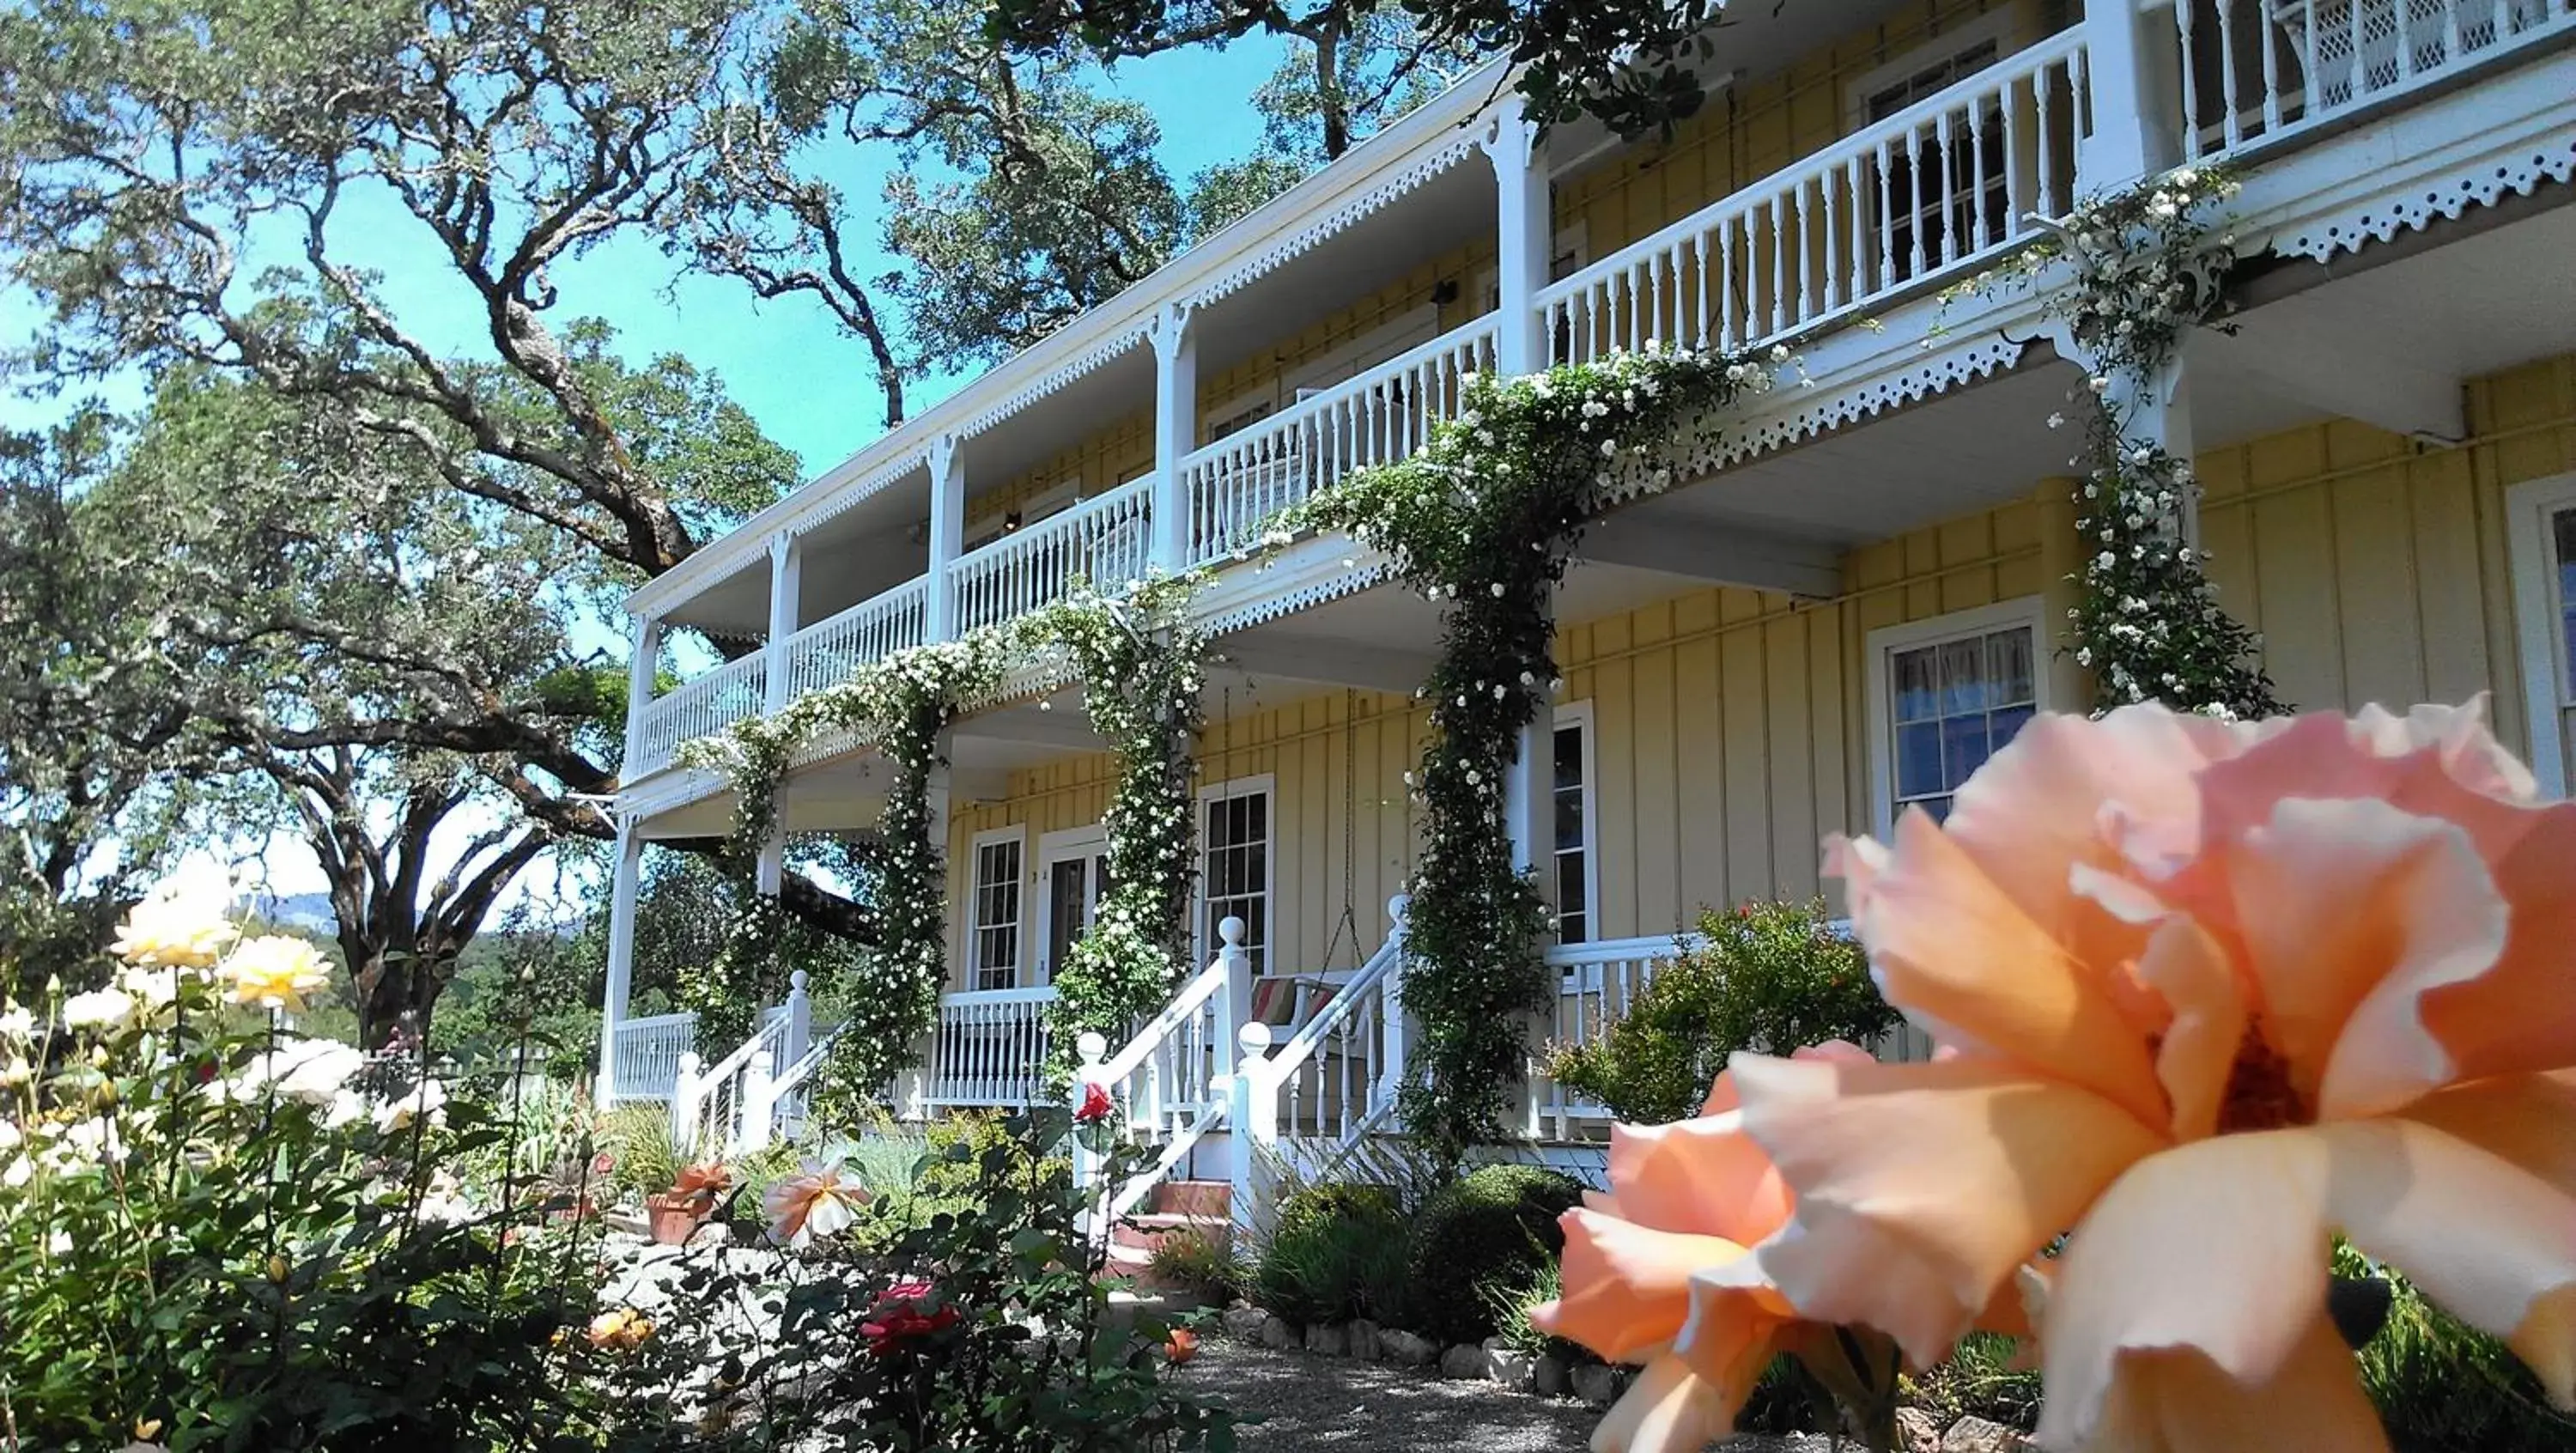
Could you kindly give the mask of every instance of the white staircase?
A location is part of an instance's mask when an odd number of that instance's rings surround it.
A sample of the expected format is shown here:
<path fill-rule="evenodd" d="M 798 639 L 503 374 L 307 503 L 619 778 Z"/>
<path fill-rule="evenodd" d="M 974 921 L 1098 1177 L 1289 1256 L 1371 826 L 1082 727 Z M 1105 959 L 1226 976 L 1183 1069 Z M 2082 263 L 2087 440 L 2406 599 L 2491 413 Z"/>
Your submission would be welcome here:
<path fill-rule="evenodd" d="M 1287 1164 L 1303 1175 L 1322 1175 L 1391 1123 L 1403 1077 L 1407 1031 L 1400 993 L 1406 899 L 1400 895 L 1390 902 L 1390 933 L 1377 953 L 1335 987 L 1319 1009 L 1288 1026 L 1285 1041 L 1274 1045 L 1271 1025 L 1250 1020 L 1253 984 L 1238 919 L 1221 924 L 1222 951 L 1147 1025 L 1110 1059 L 1102 1036 L 1084 1035 L 1072 1095 L 1078 1106 L 1088 1085 L 1104 1086 L 1117 1110 L 1117 1135 L 1155 1151 L 1152 1161 L 1105 1192 L 1110 1225 L 1130 1216 L 1159 1185 L 1179 1174 L 1231 1183 L 1230 1212 L 1240 1225 L 1259 1217 L 1274 1168 Z M 1075 1168 L 1084 1185 L 1098 1185 L 1103 1171 L 1099 1157 L 1078 1148 Z"/>

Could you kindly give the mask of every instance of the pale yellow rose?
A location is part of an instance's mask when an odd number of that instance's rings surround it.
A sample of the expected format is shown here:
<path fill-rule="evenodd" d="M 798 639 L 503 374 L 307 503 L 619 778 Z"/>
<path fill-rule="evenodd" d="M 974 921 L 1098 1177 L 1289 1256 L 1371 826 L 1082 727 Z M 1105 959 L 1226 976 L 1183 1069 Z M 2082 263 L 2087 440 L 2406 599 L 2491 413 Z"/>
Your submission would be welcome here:
<path fill-rule="evenodd" d="M 229 996 L 235 1002 L 300 1013 L 305 1009 L 304 996 L 328 984 L 328 966 L 320 954 L 306 940 L 284 935 L 269 935 L 248 940 L 222 964 L 220 971 L 229 984 Z"/>
<path fill-rule="evenodd" d="M 240 935 L 222 916 L 223 902 L 213 898 L 158 894 L 137 904 L 121 926 L 110 951 L 130 964 L 149 967 L 206 969 L 213 966 L 225 947 Z"/>

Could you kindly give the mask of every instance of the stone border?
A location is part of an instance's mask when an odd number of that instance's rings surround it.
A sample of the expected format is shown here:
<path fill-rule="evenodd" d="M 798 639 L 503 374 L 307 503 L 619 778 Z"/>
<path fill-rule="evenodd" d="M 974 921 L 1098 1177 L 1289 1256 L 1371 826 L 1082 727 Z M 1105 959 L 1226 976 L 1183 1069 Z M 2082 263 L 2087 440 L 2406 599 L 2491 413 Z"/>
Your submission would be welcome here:
<path fill-rule="evenodd" d="M 1510 1390 L 1552 1397 L 1574 1397 L 1599 1407 L 1612 1403 L 1635 1377 L 1635 1370 L 1597 1362 L 1572 1364 L 1551 1354 L 1532 1354 L 1512 1349 L 1498 1336 L 1481 1345 L 1459 1344 L 1445 1347 L 1415 1332 L 1381 1328 L 1366 1320 L 1302 1327 L 1274 1314 L 1239 1301 L 1221 1314 L 1221 1327 L 1230 1338 L 1276 1350 L 1301 1350 L 1309 1353 L 1426 1370 L 1447 1380 L 1491 1382 Z"/>
<path fill-rule="evenodd" d="M 1557 1398 L 1571 1397 L 1600 1408 L 1615 1402 L 1635 1378 L 1637 1369 L 1594 1361 L 1573 1365 L 1551 1354 L 1534 1355 L 1508 1348 L 1498 1336 L 1481 1345 L 1457 1344 L 1445 1348 L 1414 1332 L 1380 1328 L 1366 1320 L 1303 1327 L 1239 1300 L 1220 1313 L 1220 1326 L 1228 1338 L 1278 1351 L 1295 1351 L 1424 1370 L 1446 1380 L 1493 1382 L 1506 1390 Z M 1933 1412 L 1908 1406 L 1898 1412 L 1898 1446 L 1905 1453 L 2033 1453 L 2033 1445 L 2015 1430 L 1970 1414 L 1944 1427 Z"/>

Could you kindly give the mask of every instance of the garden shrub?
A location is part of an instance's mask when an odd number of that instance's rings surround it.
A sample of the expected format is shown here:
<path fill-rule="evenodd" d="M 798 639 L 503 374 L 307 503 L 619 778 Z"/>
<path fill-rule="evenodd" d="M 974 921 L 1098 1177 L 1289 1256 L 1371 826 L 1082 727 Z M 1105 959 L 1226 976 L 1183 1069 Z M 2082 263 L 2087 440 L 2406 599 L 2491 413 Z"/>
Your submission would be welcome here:
<path fill-rule="evenodd" d="M 2389 1268 L 2372 1266 L 2353 1249 L 2339 1243 L 2334 1254 L 2336 1275 L 2351 1277 L 2383 1276 L 2391 1283 L 2392 1301 L 2385 1325 L 2358 1353 L 2362 1379 L 2395 1445 L 2412 1453 L 2532 1453 L 2576 1447 L 2576 1419 L 2551 1407 L 2532 1372 L 2498 1340 L 2468 1327 L 2427 1300 L 2406 1278 Z"/>
<path fill-rule="evenodd" d="M 954 1139 L 943 1155 L 955 1207 L 922 1219 L 883 1215 L 870 1200 L 845 1230 L 811 1237 L 786 1259 L 719 1248 L 685 1261 L 667 1332 L 713 1342 L 750 1302 L 775 1310 L 776 1332 L 737 1352 L 725 1375 L 734 1390 L 729 1404 L 701 1421 L 705 1447 L 971 1449 L 979 1453 L 1118 1453 L 1230 1446 L 1230 1417 L 1162 1381 L 1167 1325 L 1143 1311 L 1112 1313 L 1099 1250 L 1080 1230 L 1088 1199 L 1047 1167 L 1068 1130 L 1068 1113 L 1051 1109 Z M 1139 1152 L 1103 1142 L 1110 1185 L 1139 1171 Z M 818 1194 L 819 1181 L 798 1180 L 787 1194 Z"/>
<path fill-rule="evenodd" d="M 628 1203 L 639 1203 L 644 1196 L 660 1192 L 672 1186 L 687 1158 L 673 1137 L 669 1106 L 654 1102 L 634 1102 L 614 1106 L 601 1117 L 600 1143 L 610 1159 L 609 1182 Z"/>
<path fill-rule="evenodd" d="M 1179 1287 L 1209 1300 L 1226 1301 L 1242 1295 L 1251 1287 L 1253 1269 L 1225 1243 L 1195 1228 L 1183 1228 L 1164 1237 L 1152 1252 L 1149 1267 L 1155 1278 L 1166 1285 Z"/>
<path fill-rule="evenodd" d="M 0 1384 L 15 1445 L 72 1450 L 124 1448 L 145 1425 L 171 1450 L 583 1450 L 670 1420 L 668 1397 L 609 1385 L 652 1359 L 594 1367 L 582 1331 L 598 1312 L 596 1224 L 548 1225 L 553 1166 L 537 1163 L 561 1127 L 516 1124 L 467 1087 L 428 1080 L 417 1062 L 296 1035 L 278 1017 L 326 979 L 318 956 L 298 940 L 258 939 L 222 953 L 233 932 L 215 912 L 154 900 L 124 928 L 125 966 L 100 989 L 0 1007 Z M 490 1185 L 474 1191 L 447 1168 L 488 1165 Z"/>
<path fill-rule="evenodd" d="M 1033 1167 L 1047 1183 L 1071 1184 L 1070 1154 L 1058 1146 L 1039 1148 L 1014 1134 L 1012 1119 L 996 1114 L 969 1111 L 929 1123 L 923 1135 L 927 1161 L 922 1165 L 914 1187 L 917 1194 L 933 1201 L 949 1201 L 973 1194 L 979 1183 L 981 1162 L 995 1152 L 1020 1155 L 1029 1163 L 1022 1168 L 1024 1174 Z"/>
<path fill-rule="evenodd" d="M 1389 1196 L 1372 1187 L 1321 1185 L 1302 1189 L 1284 1200 L 1254 1273 L 1254 1301 L 1279 1316 L 1304 1325 L 1337 1323 L 1361 1317 L 1390 1322 L 1403 1320 L 1403 1294 L 1407 1273 L 1405 1227 Z"/>
<path fill-rule="evenodd" d="M 1560 1085 L 1605 1104 L 1617 1119 L 1631 1123 L 1666 1123 L 1697 1115 L 1729 1055 L 1741 1049 L 1780 1053 L 1833 1038 L 1865 1044 L 1896 1026 L 1899 1017 L 1877 992 L 1861 948 L 1833 932 L 1822 899 L 1802 903 L 1747 904 L 1725 913 L 1704 909 L 1699 922 L 1700 942 L 1666 962 L 1598 1041 L 1557 1047 L 1550 1055 L 1549 1073 Z"/>
<path fill-rule="evenodd" d="M 1475 1168 L 1425 1203 L 1412 1224 L 1406 1281 L 1407 1319 L 1423 1331 L 1450 1343 L 1478 1343 L 1499 1329 L 1493 1298 L 1531 1285 L 1556 1258 L 1564 1241 L 1557 1217 L 1582 1201 L 1582 1184 L 1558 1172 L 1530 1165 L 1498 1164 Z"/>

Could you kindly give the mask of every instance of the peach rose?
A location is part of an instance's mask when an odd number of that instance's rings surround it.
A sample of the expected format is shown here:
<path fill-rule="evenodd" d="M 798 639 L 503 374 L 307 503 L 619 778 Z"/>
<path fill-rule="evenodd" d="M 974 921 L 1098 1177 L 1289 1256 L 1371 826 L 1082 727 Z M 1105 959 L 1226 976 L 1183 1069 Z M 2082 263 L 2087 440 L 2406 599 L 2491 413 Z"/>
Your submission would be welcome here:
<path fill-rule="evenodd" d="M 2072 1231 L 2051 1278 L 2043 1347 L 2045 1445 L 2169 1449 L 2385 1448 L 2384 1438 L 2324 1311 L 2330 1232 L 2399 1267 L 2456 1315 L 2509 1341 L 2562 1407 L 2576 1400 L 2576 1074 L 2576 804 L 2536 802 L 2533 778 L 2492 740 L 2474 706 L 2228 724 L 2147 707 L 2034 721 L 1961 789 L 1945 825 L 1908 812 L 1889 847 L 1865 840 L 1829 848 L 1885 996 L 1949 1052 L 1928 1065 L 1734 1058 L 1744 1123 L 1797 1195 L 1796 1215 L 1752 1268 L 1810 1318 L 1881 1327 L 1922 1363 L 1939 1358 L 2025 1260 Z"/>
<path fill-rule="evenodd" d="M 1590 1444 L 1596 1453 L 1692 1453 L 1726 1433 L 1797 1314 L 1775 1291 L 1759 1284 L 1693 1288 L 1693 1273 L 1734 1262 L 1789 1219 L 1790 1197 L 1767 1156 L 1743 1131 L 1732 1080 L 1721 1074 L 1699 1118 L 1658 1126 L 1613 1126 L 1608 1168 L 1610 1191 L 1586 1194 L 1586 1205 L 1565 1212 L 1560 1298 L 1531 1310 L 1536 1329 L 1583 1344 L 1610 1361 L 1643 1364 L 1643 1374 L 1605 1418 Z M 1838 1042 L 1797 1052 L 1800 1060 L 1868 1062 L 1866 1051 Z"/>

